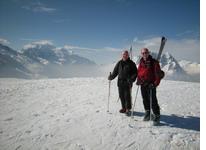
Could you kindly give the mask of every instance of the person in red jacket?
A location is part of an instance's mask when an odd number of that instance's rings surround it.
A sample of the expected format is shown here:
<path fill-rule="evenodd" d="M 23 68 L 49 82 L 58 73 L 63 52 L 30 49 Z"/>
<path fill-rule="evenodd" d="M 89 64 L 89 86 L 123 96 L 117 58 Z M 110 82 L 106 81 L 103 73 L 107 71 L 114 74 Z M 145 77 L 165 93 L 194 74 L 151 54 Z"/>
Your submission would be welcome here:
<path fill-rule="evenodd" d="M 143 99 L 143 103 L 145 111 L 145 115 L 143 119 L 145 121 L 149 121 L 150 119 L 150 109 L 150 94 L 152 94 L 152 110 L 154 114 L 151 119 L 153 120 L 154 124 L 155 124 L 159 123 L 160 119 L 160 109 L 156 95 L 156 88 L 160 83 L 160 78 L 158 74 L 161 69 L 160 68 L 159 62 L 153 58 L 152 57 L 149 53 L 149 51 L 147 48 L 143 48 L 141 51 L 142 59 L 141 57 L 140 62 L 137 71 L 137 82 L 136 84 L 141 86 L 141 94 Z"/>

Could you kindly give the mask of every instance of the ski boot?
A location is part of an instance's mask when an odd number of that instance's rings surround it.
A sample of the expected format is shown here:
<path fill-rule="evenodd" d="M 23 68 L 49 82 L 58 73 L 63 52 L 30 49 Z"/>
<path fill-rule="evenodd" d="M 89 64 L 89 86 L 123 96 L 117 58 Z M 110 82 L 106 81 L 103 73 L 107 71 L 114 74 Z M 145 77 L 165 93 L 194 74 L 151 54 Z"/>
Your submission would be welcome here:
<path fill-rule="evenodd" d="M 150 119 L 150 111 L 146 111 L 144 116 L 143 121 L 149 121 Z"/>
<path fill-rule="evenodd" d="M 154 127 L 155 126 L 158 126 L 160 123 L 160 115 L 154 115 L 154 118 L 152 118 L 153 122 Z"/>

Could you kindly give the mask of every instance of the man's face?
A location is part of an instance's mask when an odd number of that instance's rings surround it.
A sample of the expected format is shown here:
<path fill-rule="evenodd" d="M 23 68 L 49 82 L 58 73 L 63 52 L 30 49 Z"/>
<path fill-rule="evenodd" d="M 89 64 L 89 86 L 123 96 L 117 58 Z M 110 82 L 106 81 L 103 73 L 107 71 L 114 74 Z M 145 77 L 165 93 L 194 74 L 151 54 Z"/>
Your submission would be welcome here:
<path fill-rule="evenodd" d="M 149 54 L 149 53 L 148 49 L 142 49 L 141 52 L 141 54 L 144 60 L 146 60 L 148 58 Z"/>
<path fill-rule="evenodd" d="M 122 57 L 123 61 L 126 61 L 128 59 L 129 55 L 127 51 L 126 51 L 122 53 Z"/>

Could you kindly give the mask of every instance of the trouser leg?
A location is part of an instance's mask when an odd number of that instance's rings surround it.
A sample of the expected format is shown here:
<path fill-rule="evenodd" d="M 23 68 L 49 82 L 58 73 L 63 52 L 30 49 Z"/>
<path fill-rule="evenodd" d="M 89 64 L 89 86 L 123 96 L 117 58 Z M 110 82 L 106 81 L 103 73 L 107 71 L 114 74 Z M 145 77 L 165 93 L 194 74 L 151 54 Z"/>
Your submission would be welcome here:
<path fill-rule="evenodd" d="M 156 115 L 160 115 L 160 109 L 156 95 L 156 88 L 153 88 L 152 91 L 152 109 L 154 114 Z"/>
<path fill-rule="evenodd" d="M 130 87 L 125 87 L 123 86 L 121 87 L 122 86 L 118 87 L 119 95 L 121 102 L 122 108 L 129 109 L 131 109 L 132 105 L 131 107 L 131 94 Z"/>
<path fill-rule="evenodd" d="M 120 86 L 119 88 L 118 86 L 119 96 L 119 97 L 121 101 L 122 108 L 125 109 L 126 108 L 125 103 L 124 90 L 124 88 Z"/>
<path fill-rule="evenodd" d="M 130 109 L 129 110 L 132 108 L 131 103 L 131 88 L 129 87 L 125 87 L 124 91 L 125 103 L 126 109 Z"/>
<path fill-rule="evenodd" d="M 149 92 L 149 88 L 145 86 L 141 86 L 141 93 L 143 101 L 143 103 L 145 111 L 150 111 L 150 101 Z"/>

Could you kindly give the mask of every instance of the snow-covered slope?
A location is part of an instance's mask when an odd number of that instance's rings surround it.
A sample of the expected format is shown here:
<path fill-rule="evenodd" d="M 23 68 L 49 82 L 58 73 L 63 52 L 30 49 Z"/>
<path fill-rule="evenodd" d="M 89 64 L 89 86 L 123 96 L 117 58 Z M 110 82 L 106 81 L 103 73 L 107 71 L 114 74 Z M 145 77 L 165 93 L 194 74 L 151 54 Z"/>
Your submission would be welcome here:
<path fill-rule="evenodd" d="M 113 149 L 120 150 L 175 150 L 189 150 L 200 149 L 200 101 L 200 87 L 199 83 L 169 81 L 163 80 L 157 90 L 157 94 L 161 110 L 161 126 L 157 127 L 153 127 L 150 122 L 143 122 L 142 119 L 144 110 L 140 93 L 138 95 L 134 115 L 134 120 L 118 112 L 121 106 L 119 101 L 117 101 L 118 97 L 117 92 L 116 80 L 112 81 L 111 87 L 110 108 L 110 112 L 107 114 L 108 82 L 105 78 L 73 78 L 69 79 L 28 80 L 10 79 L 0 79 L 0 145 L 1 149 L 13 150 L 14 149 L 46 149 L 93 150 L 109 150 Z M 132 94 L 134 99 L 137 87 L 134 85 Z"/>

